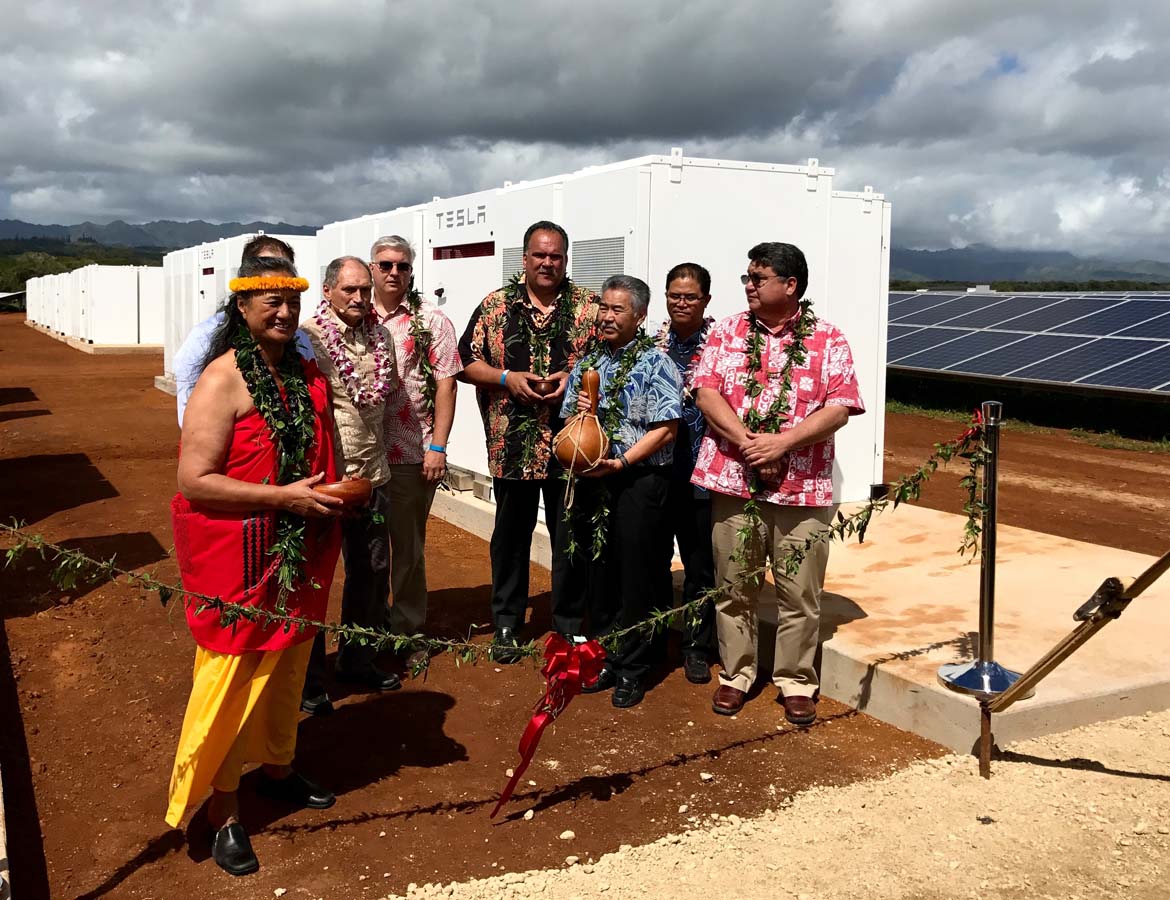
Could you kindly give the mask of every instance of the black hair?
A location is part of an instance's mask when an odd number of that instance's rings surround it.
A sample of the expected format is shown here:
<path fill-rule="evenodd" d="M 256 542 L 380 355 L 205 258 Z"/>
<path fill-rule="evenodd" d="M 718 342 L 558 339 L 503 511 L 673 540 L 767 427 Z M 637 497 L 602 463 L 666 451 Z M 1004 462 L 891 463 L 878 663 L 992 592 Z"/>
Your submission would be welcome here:
<path fill-rule="evenodd" d="M 685 262 L 674 266 L 667 274 L 665 288 L 669 289 L 670 283 L 679 278 L 691 278 L 697 281 L 704 297 L 709 296 L 710 292 L 711 277 L 709 271 L 704 267 L 696 263 Z"/>
<path fill-rule="evenodd" d="M 239 328 L 244 322 L 238 303 L 239 298 L 251 296 L 255 291 L 229 293 L 223 306 L 224 319 L 213 331 L 208 348 L 199 367 L 199 375 L 214 360 L 235 347 L 235 339 Z M 290 260 L 278 257 L 253 257 L 243 258 L 237 275 L 241 278 L 274 274 L 297 277 L 296 268 Z"/>
<path fill-rule="evenodd" d="M 295 253 L 292 247 L 281 239 L 269 235 L 261 234 L 251 239 L 245 246 L 241 254 L 241 263 L 246 258 L 258 256 L 262 250 L 273 250 L 286 257 L 288 261 L 295 263 Z"/>
<path fill-rule="evenodd" d="M 562 239 L 565 253 L 567 256 L 569 249 L 569 239 L 566 230 L 561 226 L 553 222 L 546 220 L 541 220 L 529 226 L 524 235 L 523 248 L 524 253 L 527 253 L 528 248 L 532 235 L 540 231 L 545 231 L 554 232 L 560 235 Z"/>
<path fill-rule="evenodd" d="M 807 287 L 808 277 L 808 269 L 806 260 L 802 251 L 794 245 L 780 242 L 763 242 L 752 247 L 748 254 L 749 261 L 771 268 L 777 276 L 784 278 L 794 277 L 797 281 L 796 299 L 802 298 Z"/>

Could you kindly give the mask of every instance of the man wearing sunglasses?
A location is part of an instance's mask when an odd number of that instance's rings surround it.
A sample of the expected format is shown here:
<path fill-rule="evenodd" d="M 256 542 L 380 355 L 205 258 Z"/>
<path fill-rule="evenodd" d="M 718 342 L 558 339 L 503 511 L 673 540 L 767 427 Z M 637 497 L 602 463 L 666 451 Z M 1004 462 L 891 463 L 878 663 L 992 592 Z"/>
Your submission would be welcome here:
<path fill-rule="evenodd" d="M 387 624 L 391 630 L 405 635 L 422 632 L 427 610 L 427 589 L 424 552 L 427 520 L 437 486 L 446 473 L 446 446 L 454 418 L 456 395 L 455 377 L 462 369 L 454 326 L 444 314 L 413 291 L 414 249 L 404 237 L 393 235 L 378 238 L 370 253 L 375 311 L 393 337 L 400 384 L 386 399 L 384 422 L 386 450 L 390 468 L 388 521 L 390 538 L 392 603 Z"/>
<path fill-rule="evenodd" d="M 719 322 L 711 330 L 691 384 L 708 426 L 695 467 L 693 483 L 711 492 L 716 584 L 726 588 L 716 600 L 716 624 L 723 671 L 712 703 L 715 714 L 735 715 L 741 708 L 757 676 L 758 605 L 764 591 L 776 605 L 777 626 L 772 677 L 789 722 L 803 726 L 815 721 L 818 678 L 814 663 L 819 634 L 821 596 L 829 549 L 827 540 L 810 546 L 796 574 L 788 574 L 782 560 L 788 551 L 829 526 L 834 512 L 832 478 L 835 433 L 851 416 L 864 412 L 848 343 L 840 330 L 801 306 L 809 275 L 804 254 L 792 244 L 769 242 L 752 247 L 743 281 L 748 309 Z M 774 585 L 746 576 L 767 562 L 771 564 Z M 803 353 L 792 353 L 797 340 L 803 345 Z M 764 420 L 756 424 L 752 409 Z"/>

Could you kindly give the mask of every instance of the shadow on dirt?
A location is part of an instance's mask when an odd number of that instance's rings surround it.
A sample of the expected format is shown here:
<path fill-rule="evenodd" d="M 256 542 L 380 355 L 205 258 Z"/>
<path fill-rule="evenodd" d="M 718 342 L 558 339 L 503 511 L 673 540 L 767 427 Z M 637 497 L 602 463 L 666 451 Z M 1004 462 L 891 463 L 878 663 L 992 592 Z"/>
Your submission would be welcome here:
<path fill-rule="evenodd" d="M 13 518 L 26 524 L 34 524 L 60 511 L 75 508 L 94 501 L 118 497 L 118 493 L 84 453 L 19 457 L 0 461 L 0 506 L 7 521 Z"/>

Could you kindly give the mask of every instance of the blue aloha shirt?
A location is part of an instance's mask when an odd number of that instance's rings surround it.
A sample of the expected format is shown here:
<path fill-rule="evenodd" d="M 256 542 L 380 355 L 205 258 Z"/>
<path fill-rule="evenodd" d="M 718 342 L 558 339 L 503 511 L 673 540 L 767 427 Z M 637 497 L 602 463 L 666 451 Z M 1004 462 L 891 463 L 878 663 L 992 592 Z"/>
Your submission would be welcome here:
<path fill-rule="evenodd" d="M 631 370 L 619 398 L 625 414 L 611 445 L 610 458 L 626 452 L 649 431 L 651 425 L 677 420 L 682 417 L 682 381 L 677 366 L 658 347 L 649 347 L 644 351 Z M 607 387 L 625 353 L 630 351 L 636 339 L 614 352 L 606 342 L 598 357 L 596 367 L 601 377 L 599 413 L 606 408 Z M 594 356 L 589 353 L 586 358 L 576 364 L 571 372 L 562 405 L 561 416 L 566 419 L 577 411 L 577 395 L 580 391 L 583 363 Z M 670 466 L 673 459 L 673 446 L 669 444 L 635 465 Z"/>
<path fill-rule="evenodd" d="M 681 423 L 686 427 L 689 445 L 685 449 L 680 443 L 674 451 L 676 467 L 685 461 L 680 455 L 686 452 L 689 456 L 691 470 L 697 460 L 706 427 L 704 416 L 692 397 L 683 396 Z M 687 370 L 695 356 L 701 353 L 709 328 L 705 325 L 688 338 L 680 340 L 672 329 L 666 328 L 666 353 L 675 364 L 681 377 L 685 376 Z"/>

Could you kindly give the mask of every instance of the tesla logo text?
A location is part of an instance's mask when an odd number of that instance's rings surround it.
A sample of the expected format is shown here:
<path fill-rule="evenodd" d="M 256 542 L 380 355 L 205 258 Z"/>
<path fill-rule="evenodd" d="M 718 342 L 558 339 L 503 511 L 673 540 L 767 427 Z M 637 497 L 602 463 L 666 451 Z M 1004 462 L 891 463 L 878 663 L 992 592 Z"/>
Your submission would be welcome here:
<path fill-rule="evenodd" d="M 475 224 L 481 224 L 486 223 L 486 205 L 479 205 L 473 209 L 469 207 L 436 212 L 437 225 L 440 230 Z"/>

